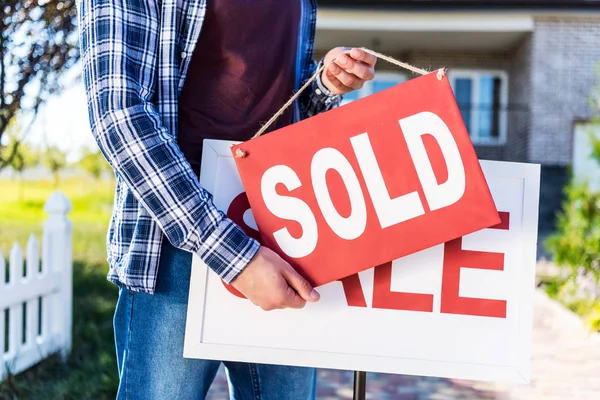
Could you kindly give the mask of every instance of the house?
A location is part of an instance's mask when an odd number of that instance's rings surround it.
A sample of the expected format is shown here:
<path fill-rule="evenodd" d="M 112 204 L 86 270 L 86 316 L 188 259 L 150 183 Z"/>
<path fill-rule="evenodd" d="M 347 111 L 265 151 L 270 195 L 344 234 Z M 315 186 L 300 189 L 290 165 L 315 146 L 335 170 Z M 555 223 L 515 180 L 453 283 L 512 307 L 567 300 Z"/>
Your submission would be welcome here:
<path fill-rule="evenodd" d="M 560 209 L 563 189 L 569 177 L 569 166 L 573 165 L 575 174 L 583 174 L 591 167 L 584 128 L 593 115 L 589 100 L 600 61 L 600 0 L 480 0 L 320 0 L 315 51 L 317 58 L 335 46 L 362 46 L 386 53 L 421 68 L 434 69 L 446 67 L 464 120 L 480 159 L 540 163 L 542 167 L 540 214 L 540 231 L 546 232 L 553 229 L 556 211 Z M 410 74 L 380 60 L 376 80 L 366 85 L 362 90 L 347 97 L 347 102 L 397 84 L 411 77 Z"/>

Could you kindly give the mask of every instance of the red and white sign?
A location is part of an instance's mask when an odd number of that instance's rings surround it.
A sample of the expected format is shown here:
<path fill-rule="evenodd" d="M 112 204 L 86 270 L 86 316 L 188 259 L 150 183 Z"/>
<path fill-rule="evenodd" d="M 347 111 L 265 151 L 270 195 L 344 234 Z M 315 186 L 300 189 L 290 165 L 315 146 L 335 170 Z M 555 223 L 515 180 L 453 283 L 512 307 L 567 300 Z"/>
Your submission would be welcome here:
<path fill-rule="evenodd" d="M 321 285 L 398 258 L 499 223 L 499 217 L 447 79 L 438 80 L 434 73 L 407 82 L 369 97 L 236 146 L 232 150 L 242 149 L 249 156 L 235 160 L 265 245 L 275 250 L 315 285 Z"/>
<path fill-rule="evenodd" d="M 537 232 L 539 185 L 539 165 L 482 161 L 482 167 L 501 218 L 500 224 L 320 287 L 321 300 L 301 310 L 282 310 L 266 312 L 230 292 L 219 278 L 196 255 L 193 262 L 184 357 L 253 362 L 482 380 L 524 382 L 529 381 Z M 229 148 L 233 142 L 205 141 L 200 183 L 213 194 L 215 204 L 254 237 L 259 235 Z"/>

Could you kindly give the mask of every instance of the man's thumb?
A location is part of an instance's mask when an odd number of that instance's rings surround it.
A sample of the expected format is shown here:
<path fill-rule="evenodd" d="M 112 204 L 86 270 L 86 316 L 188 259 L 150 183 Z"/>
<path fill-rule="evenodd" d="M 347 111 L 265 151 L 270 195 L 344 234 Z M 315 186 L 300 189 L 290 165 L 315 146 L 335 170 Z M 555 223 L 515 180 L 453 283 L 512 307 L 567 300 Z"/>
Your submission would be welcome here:
<path fill-rule="evenodd" d="M 314 302 L 318 301 L 320 298 L 320 294 L 314 289 L 310 283 L 291 267 L 285 270 L 286 271 L 284 276 L 288 283 L 305 301 Z"/>

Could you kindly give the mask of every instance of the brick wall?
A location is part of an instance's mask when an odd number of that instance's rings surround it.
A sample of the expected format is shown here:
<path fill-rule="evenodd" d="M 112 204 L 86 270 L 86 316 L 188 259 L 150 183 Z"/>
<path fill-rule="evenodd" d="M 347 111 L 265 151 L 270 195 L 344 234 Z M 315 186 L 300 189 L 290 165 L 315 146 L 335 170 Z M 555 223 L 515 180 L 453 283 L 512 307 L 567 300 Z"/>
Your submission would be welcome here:
<path fill-rule="evenodd" d="M 421 68 L 427 68 L 436 69 L 441 67 L 445 67 L 449 69 L 494 69 L 507 70 L 510 65 L 510 55 L 505 52 L 466 52 L 462 51 L 458 52 L 454 51 L 417 51 L 407 52 L 404 56 L 406 61 Z"/>
<path fill-rule="evenodd" d="M 591 89 L 596 82 L 595 73 L 597 64 L 600 60 L 600 16 L 593 17 L 535 17 L 535 31 L 532 39 L 531 78 L 532 78 L 530 139 L 528 152 L 530 161 L 551 165 L 567 165 L 572 161 L 572 132 L 574 119 L 582 118 L 586 119 L 592 116 L 588 101 Z"/>
<path fill-rule="evenodd" d="M 509 70 L 512 55 L 508 52 L 475 52 L 433 51 L 424 51 L 416 50 L 402 53 L 388 54 L 398 59 L 412 64 L 420 68 L 433 70 L 441 67 L 465 69 L 494 69 Z M 378 62 L 377 69 L 397 72 L 402 70 L 395 66 L 381 60 Z M 314 57 L 317 61 L 324 56 L 324 51 L 315 50 Z M 404 72 L 410 74 L 409 70 Z"/>
<path fill-rule="evenodd" d="M 531 81 L 531 59 L 532 37 L 529 35 L 518 44 L 514 50 L 510 65 L 508 70 L 509 74 L 509 107 L 507 111 L 508 115 L 507 138 L 505 160 L 510 161 L 524 162 L 528 161 L 528 143 L 530 135 L 530 121 L 531 115 L 529 106 L 532 88 Z"/>

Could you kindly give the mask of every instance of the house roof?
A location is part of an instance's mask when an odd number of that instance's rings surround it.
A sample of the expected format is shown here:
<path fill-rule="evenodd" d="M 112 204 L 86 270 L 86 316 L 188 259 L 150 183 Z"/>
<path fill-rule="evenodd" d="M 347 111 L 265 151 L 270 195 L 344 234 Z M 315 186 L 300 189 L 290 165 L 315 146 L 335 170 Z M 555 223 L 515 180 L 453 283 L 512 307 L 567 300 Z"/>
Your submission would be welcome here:
<path fill-rule="evenodd" d="M 319 0 L 319 5 L 344 8 L 375 8 L 429 10 L 434 9 L 439 10 L 448 9 L 477 10 L 489 9 L 506 10 L 507 8 L 515 10 L 520 9 L 560 9 L 564 10 L 575 9 L 595 9 L 600 10 L 600 0 Z"/>

